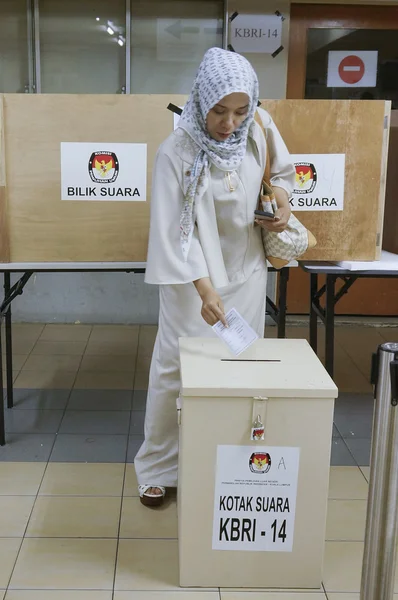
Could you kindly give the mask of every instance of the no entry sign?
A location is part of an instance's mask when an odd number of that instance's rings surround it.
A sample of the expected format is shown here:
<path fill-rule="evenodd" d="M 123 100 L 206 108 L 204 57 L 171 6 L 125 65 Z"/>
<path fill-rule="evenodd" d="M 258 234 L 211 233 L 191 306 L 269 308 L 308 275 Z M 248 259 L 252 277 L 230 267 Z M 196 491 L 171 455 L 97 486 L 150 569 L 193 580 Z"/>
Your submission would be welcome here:
<path fill-rule="evenodd" d="M 377 69 L 378 51 L 358 51 L 354 52 L 342 51 L 329 51 L 327 87 L 375 87 L 377 78 Z"/>
<path fill-rule="evenodd" d="M 361 81 L 364 75 L 365 71 L 365 65 L 363 61 L 359 56 L 355 55 L 349 55 L 342 60 L 339 65 L 339 74 L 342 81 L 350 85 L 355 84 Z"/>

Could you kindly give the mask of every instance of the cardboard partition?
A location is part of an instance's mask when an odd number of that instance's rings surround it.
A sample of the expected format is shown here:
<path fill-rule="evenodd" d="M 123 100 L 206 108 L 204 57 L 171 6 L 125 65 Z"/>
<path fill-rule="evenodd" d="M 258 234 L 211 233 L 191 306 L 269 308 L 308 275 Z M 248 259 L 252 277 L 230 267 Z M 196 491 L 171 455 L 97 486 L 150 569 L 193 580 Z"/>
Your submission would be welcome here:
<path fill-rule="evenodd" d="M 343 260 L 376 260 L 380 258 L 383 224 L 390 110 L 390 102 L 373 101 L 282 100 L 278 101 L 262 101 L 262 105 L 270 112 L 287 144 L 290 154 L 331 155 L 345 154 L 344 198 L 343 210 L 334 210 L 335 207 L 317 206 L 307 211 L 299 211 L 295 214 L 312 232 L 318 240 L 318 245 L 304 256 L 306 260 L 334 261 Z M 318 193 L 319 178 L 312 192 L 302 194 L 303 199 L 318 198 L 321 206 L 324 198 L 331 195 Z M 327 179 L 332 180 L 333 169 L 327 172 Z M 316 167 L 317 157 L 309 161 Z"/>
<path fill-rule="evenodd" d="M 3 95 L 5 136 L 5 156 L 7 216 L 1 231 L 1 239 L 5 231 L 9 235 L 8 254 L 3 244 L 0 260 L 23 262 L 145 261 L 148 241 L 151 179 L 154 157 L 159 146 L 173 129 L 173 115 L 167 108 L 169 102 L 179 105 L 185 99 L 178 96 L 146 95 L 76 95 L 70 94 L 10 95 Z M 92 143 L 100 152 L 106 144 L 125 143 L 147 144 L 147 201 L 118 201 L 117 197 L 102 200 L 61 200 L 61 142 Z M 72 182 L 76 179 L 76 187 L 91 188 L 94 184 L 88 175 L 91 149 L 82 161 L 72 164 L 67 175 Z M 130 161 L 124 170 L 120 162 L 119 178 L 113 183 L 116 190 L 126 170 L 131 171 L 133 183 L 141 175 L 142 165 Z M 85 183 L 81 184 L 82 176 L 72 172 L 76 168 L 82 168 L 86 174 Z"/>
<path fill-rule="evenodd" d="M 152 169 L 157 148 L 174 129 L 174 116 L 167 108 L 169 102 L 182 107 L 187 97 L 164 95 L 41 95 L 5 94 L 0 99 L 0 261 L 25 262 L 146 261 Z M 388 142 L 390 103 L 382 101 L 264 100 L 261 105 L 272 115 L 291 153 L 312 165 L 312 181 L 308 179 L 308 169 L 299 164 L 297 171 L 298 182 L 304 186 L 299 195 L 315 204 L 311 209 L 296 214 L 317 238 L 319 245 L 305 256 L 313 260 L 375 260 L 380 254 L 385 192 L 386 161 Z M 123 144 L 147 144 L 146 185 L 146 202 L 140 195 L 145 179 L 141 145 L 126 153 Z M 126 181 L 133 181 L 129 198 L 117 197 L 118 189 L 126 190 Z M 111 173 L 116 173 L 113 196 L 107 196 Z M 69 187 L 82 197 L 79 201 L 73 197 L 62 199 Z M 330 178 L 334 186 L 329 195 L 332 207 L 324 203 Z M 90 189 L 105 189 L 103 197 L 92 197 Z M 64 152 L 62 176 L 65 181 L 61 191 L 61 144 Z M 339 190 L 333 206 L 333 193 L 336 186 Z M 113 144 L 117 152 L 108 151 Z M 342 154 L 345 165 L 341 171 Z"/>

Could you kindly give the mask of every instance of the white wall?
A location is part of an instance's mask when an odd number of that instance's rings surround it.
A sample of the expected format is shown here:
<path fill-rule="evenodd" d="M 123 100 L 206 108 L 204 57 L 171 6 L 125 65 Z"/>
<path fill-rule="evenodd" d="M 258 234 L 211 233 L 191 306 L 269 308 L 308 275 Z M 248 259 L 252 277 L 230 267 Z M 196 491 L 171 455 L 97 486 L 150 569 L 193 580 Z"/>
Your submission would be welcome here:
<path fill-rule="evenodd" d="M 119 323 L 128 324 L 132 323 L 153 324 L 157 323 L 158 309 L 158 291 L 157 286 L 148 286 L 143 283 L 144 276 L 140 274 L 114 273 L 39 273 L 29 280 L 22 295 L 16 298 L 12 304 L 13 320 L 23 322 L 72 323 Z M 19 277 L 15 275 L 13 279 L 13 283 Z"/>

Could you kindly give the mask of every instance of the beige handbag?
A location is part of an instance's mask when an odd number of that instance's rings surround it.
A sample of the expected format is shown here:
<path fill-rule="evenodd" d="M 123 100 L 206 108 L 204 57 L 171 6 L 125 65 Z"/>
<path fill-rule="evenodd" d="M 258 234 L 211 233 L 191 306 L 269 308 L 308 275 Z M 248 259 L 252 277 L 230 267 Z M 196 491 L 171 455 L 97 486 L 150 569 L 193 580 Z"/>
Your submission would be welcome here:
<path fill-rule="evenodd" d="M 308 249 L 312 248 L 317 244 L 316 239 L 310 231 L 299 221 L 295 215 L 291 214 L 285 230 L 279 233 L 262 229 L 262 237 L 266 258 L 274 268 L 280 269 L 287 265 L 290 261 L 300 258 Z M 278 208 L 273 190 L 270 181 L 270 158 L 267 146 L 266 157 L 266 164 L 259 196 L 258 209 L 275 214 Z M 262 129 L 267 145 L 267 136 L 262 123 L 260 115 L 256 113 L 255 119 Z"/>

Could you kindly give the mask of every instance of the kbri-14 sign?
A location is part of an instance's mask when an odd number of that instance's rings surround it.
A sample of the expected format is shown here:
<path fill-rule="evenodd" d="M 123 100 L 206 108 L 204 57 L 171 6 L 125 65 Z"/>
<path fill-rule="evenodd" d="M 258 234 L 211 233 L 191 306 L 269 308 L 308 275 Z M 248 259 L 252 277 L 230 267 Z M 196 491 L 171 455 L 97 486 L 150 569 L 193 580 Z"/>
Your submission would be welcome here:
<path fill-rule="evenodd" d="M 345 159 L 345 154 L 327 154 L 305 155 L 291 155 L 291 159 L 294 164 L 296 172 L 295 179 L 295 185 L 290 203 L 293 211 L 342 211 L 344 207 Z"/>
<path fill-rule="evenodd" d="M 61 200 L 113 201 L 146 201 L 147 162 L 147 144 L 122 143 L 108 144 L 62 142 L 61 147 Z"/>
<path fill-rule="evenodd" d="M 273 447 L 218 445 L 217 452 L 212 548 L 216 550 L 269 551 L 291 552 L 293 547 L 294 529 L 300 449 L 292 447 Z"/>
<path fill-rule="evenodd" d="M 279 48 L 283 49 L 282 45 L 282 19 L 275 14 L 264 14 L 256 15 L 235 13 L 231 23 L 230 42 L 235 51 L 241 53 L 267 53 L 272 54 Z"/>

